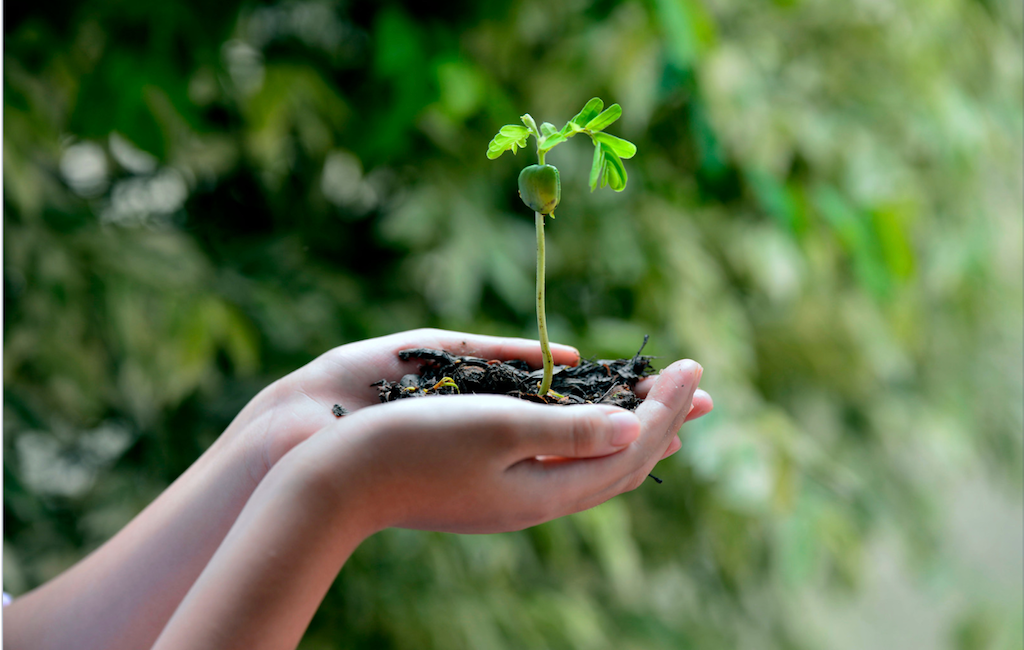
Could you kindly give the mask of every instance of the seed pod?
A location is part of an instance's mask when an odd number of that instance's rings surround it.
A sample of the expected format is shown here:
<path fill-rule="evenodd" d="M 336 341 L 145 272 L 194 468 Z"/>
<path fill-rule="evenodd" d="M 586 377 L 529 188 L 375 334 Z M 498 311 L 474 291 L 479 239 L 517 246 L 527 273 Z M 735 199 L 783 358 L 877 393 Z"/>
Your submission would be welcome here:
<path fill-rule="evenodd" d="M 526 166 L 521 172 L 518 181 L 520 197 L 527 206 L 535 211 L 546 215 L 552 213 L 560 200 L 560 182 L 558 169 L 551 165 L 535 165 Z"/>

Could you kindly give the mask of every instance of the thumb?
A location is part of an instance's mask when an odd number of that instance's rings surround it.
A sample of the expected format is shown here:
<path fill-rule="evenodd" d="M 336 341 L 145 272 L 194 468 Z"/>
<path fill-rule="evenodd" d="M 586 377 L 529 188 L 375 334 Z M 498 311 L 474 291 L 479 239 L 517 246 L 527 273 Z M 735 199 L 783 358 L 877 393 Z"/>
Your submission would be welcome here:
<path fill-rule="evenodd" d="M 631 411 L 607 405 L 551 407 L 537 405 L 539 419 L 523 432 L 521 449 L 517 449 L 530 457 L 541 456 L 557 456 L 569 458 L 591 458 L 609 455 L 626 447 L 639 437 L 641 428 L 640 420 Z"/>

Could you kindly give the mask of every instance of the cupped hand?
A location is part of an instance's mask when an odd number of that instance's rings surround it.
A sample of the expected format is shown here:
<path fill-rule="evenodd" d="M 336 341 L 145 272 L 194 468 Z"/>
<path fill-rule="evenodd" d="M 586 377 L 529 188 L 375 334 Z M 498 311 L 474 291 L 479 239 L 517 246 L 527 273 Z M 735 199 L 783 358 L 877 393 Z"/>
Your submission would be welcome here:
<path fill-rule="evenodd" d="M 328 426 L 294 451 L 296 463 L 327 504 L 346 503 L 371 530 L 394 526 L 454 532 L 488 533 L 520 529 L 596 505 L 641 483 L 656 462 L 666 454 L 691 409 L 702 369 L 695 362 L 676 362 L 659 375 L 647 391 L 647 399 L 635 414 L 615 407 L 596 405 L 552 407 L 501 396 L 425 397 L 369 407 Z"/>
<path fill-rule="evenodd" d="M 222 445 L 238 440 L 247 448 L 254 476 L 262 476 L 287 452 L 317 431 L 338 420 L 332 413 L 332 405 L 339 404 L 351 413 L 380 402 L 377 389 L 370 384 L 382 379 L 397 381 L 405 374 L 417 372 L 421 362 L 417 360 L 402 361 L 397 354 L 401 350 L 420 347 L 445 350 L 454 354 L 501 360 L 522 359 L 535 368 L 541 366 L 542 360 L 539 342 L 526 339 L 477 335 L 433 329 L 418 329 L 344 345 L 333 349 L 267 387 L 242 410 L 225 432 Z M 579 360 L 579 352 L 570 346 L 551 344 L 554 362 L 561 365 L 575 365 Z"/>
<path fill-rule="evenodd" d="M 683 422 L 689 422 L 708 414 L 713 410 L 714 406 L 713 400 L 709 393 L 698 387 L 693 396 L 690 408 Z M 636 394 L 642 399 L 646 399 L 658 376 L 654 375 L 641 380 L 636 387 Z M 666 458 L 680 450 L 682 444 L 678 436 L 673 436 L 661 458 Z"/>

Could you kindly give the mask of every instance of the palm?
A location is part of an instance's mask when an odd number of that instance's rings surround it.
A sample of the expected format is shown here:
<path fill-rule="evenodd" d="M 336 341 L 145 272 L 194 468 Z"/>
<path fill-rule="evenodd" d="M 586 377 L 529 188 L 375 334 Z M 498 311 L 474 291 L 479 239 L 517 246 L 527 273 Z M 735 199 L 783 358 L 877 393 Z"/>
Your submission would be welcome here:
<path fill-rule="evenodd" d="M 293 447 L 336 420 L 331 408 L 337 403 L 350 412 L 379 403 L 377 390 L 372 384 L 381 379 L 395 381 L 405 374 L 417 371 L 417 361 L 401 361 L 397 355 L 400 350 L 417 347 L 441 349 L 493 359 L 521 358 L 537 368 L 541 362 L 540 346 L 536 341 L 473 335 L 429 329 L 422 329 L 363 341 L 335 348 L 270 386 L 248 405 L 229 428 L 230 435 L 243 436 L 263 449 L 268 468 Z M 573 364 L 579 359 L 578 353 L 569 346 L 552 346 L 556 364 Z"/>

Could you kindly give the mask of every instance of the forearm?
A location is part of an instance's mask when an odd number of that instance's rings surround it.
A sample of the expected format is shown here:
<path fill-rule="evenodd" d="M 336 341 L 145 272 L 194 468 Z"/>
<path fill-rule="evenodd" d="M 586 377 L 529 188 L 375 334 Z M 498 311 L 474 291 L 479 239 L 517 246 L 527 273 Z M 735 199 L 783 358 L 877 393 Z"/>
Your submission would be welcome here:
<path fill-rule="evenodd" d="M 4 640 L 10 647 L 103 649 L 138 648 L 150 646 L 217 548 L 260 480 L 254 469 L 260 465 L 248 459 L 242 439 L 221 440 L 121 532 L 74 567 L 43 586 L 19 598 L 5 610 Z"/>
<path fill-rule="evenodd" d="M 159 650 L 182 649 L 282 649 L 296 646 L 328 589 L 348 557 L 374 527 L 357 513 L 353 499 L 347 499 L 335 484 L 327 488 L 309 480 L 300 455 L 294 453 L 281 460 L 258 487 L 223 542 L 166 627 L 154 648 Z"/>

